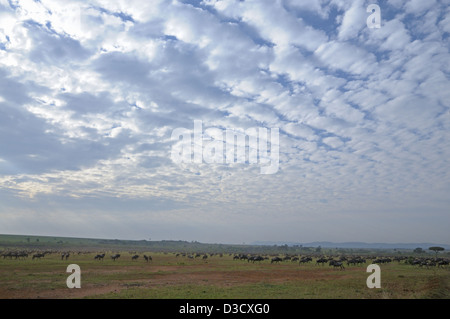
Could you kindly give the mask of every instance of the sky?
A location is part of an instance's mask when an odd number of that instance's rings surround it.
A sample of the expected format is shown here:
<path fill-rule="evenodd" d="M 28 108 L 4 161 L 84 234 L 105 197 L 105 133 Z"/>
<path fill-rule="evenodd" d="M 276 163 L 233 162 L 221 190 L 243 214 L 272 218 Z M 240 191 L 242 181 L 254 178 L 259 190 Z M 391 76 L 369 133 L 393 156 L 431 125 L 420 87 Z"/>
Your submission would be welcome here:
<path fill-rule="evenodd" d="M 382 1 L 304 0 L 202 0 L 159 1 L 117 0 L 62 1 L 52 0 L 0 0 L 0 233 L 120 239 L 175 240 L 238 244 L 256 241 L 293 242 L 330 241 L 338 242 L 355 241 L 396 243 L 427 242 L 450 244 L 450 0 L 388 0 Z M 277 170 L 268 175 L 260 172 L 267 162 L 239 162 L 174 161 L 171 154 L 184 139 L 172 137 L 178 128 L 193 133 L 195 120 L 201 123 L 201 150 L 227 132 L 246 132 L 253 128 L 279 131 L 278 140 L 260 138 L 273 154 L 278 146 Z M 377 3 L 381 20 L 379 28 L 370 27 L 368 5 Z"/>

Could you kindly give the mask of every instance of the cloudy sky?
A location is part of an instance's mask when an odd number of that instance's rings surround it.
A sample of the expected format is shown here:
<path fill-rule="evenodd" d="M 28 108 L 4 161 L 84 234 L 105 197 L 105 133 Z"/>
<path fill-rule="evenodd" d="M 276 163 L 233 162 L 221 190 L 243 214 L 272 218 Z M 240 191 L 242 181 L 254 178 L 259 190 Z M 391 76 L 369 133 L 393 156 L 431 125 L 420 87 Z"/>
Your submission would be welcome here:
<path fill-rule="evenodd" d="M 450 244 L 450 0 L 377 1 L 381 11 L 381 28 L 368 28 L 366 7 L 375 1 L 355 0 L 280 0 L 276 1 L 198 0 L 161 1 L 117 0 L 63 1 L 55 0 L 0 0 L 0 233 L 131 239 L 170 239 L 209 242 L 238 243 L 258 241 L 305 241 L 430 242 Z M 254 127 L 279 129 L 279 170 L 274 174 L 260 174 L 261 163 L 173 163 L 170 152 L 178 142 L 170 138 L 176 128 L 194 129 L 194 121 L 201 121 L 205 129 L 242 131 Z"/>

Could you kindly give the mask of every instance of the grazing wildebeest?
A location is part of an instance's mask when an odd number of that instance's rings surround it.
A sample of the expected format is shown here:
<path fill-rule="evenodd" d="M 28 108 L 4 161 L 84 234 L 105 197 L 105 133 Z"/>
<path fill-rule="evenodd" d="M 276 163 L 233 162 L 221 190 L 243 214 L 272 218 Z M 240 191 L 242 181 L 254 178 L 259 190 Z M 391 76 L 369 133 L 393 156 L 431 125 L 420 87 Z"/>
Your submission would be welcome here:
<path fill-rule="evenodd" d="M 144 259 L 147 261 L 145 262 L 152 261 L 152 257 L 150 256 L 148 256 L 144 255 Z"/>
<path fill-rule="evenodd" d="M 103 260 L 104 256 L 105 258 L 105 253 L 101 254 L 99 254 L 94 257 L 95 260 Z"/>
<path fill-rule="evenodd" d="M 263 257 L 258 255 L 259 256 L 253 256 L 249 258 L 249 261 L 252 261 L 253 263 L 258 262 L 260 262 L 264 260 L 264 258 Z"/>
<path fill-rule="evenodd" d="M 316 264 L 322 264 L 322 266 L 329 261 L 327 260 L 329 259 L 322 257 L 316 260 Z"/>
<path fill-rule="evenodd" d="M 12 259 L 14 256 L 14 259 L 27 258 L 28 256 L 28 254 L 24 252 L 5 252 L 7 253 L 3 253 L 2 255 L 4 259 L 7 257 L 10 259 Z"/>
<path fill-rule="evenodd" d="M 14 256 L 17 260 L 16 252 L 7 252 L 3 254 L 3 255 L 4 260 L 7 256 L 10 259 L 12 259 Z"/>
<path fill-rule="evenodd" d="M 377 264 L 379 263 L 383 264 L 384 263 L 388 263 L 392 262 L 392 259 L 388 258 L 378 258 L 373 261 L 374 265 L 376 262 Z"/>
<path fill-rule="evenodd" d="M 202 259 L 205 260 L 209 257 L 205 254 L 206 255 L 203 255 Z"/>
<path fill-rule="evenodd" d="M 299 264 L 311 262 L 312 260 L 312 258 L 311 257 L 307 257 L 305 256 L 301 258 L 299 262 Z"/>
<path fill-rule="evenodd" d="M 271 259 L 271 263 L 275 263 L 273 262 L 277 263 L 282 261 L 283 260 L 279 257 L 275 257 Z"/>
<path fill-rule="evenodd" d="M 112 261 L 114 261 L 120 257 L 120 254 L 116 254 L 110 257 L 114 260 Z"/>
<path fill-rule="evenodd" d="M 336 261 L 337 260 L 332 260 L 329 262 L 329 266 L 333 266 L 335 268 L 341 268 L 339 269 L 343 270 L 345 269 L 342 262 Z"/>
<path fill-rule="evenodd" d="M 354 258 L 347 260 L 347 264 L 348 266 L 353 265 L 355 266 L 358 262 L 358 259 Z"/>
<path fill-rule="evenodd" d="M 133 257 L 132 255 L 132 260 L 137 260 L 139 257 L 139 255 L 134 255 Z"/>
<path fill-rule="evenodd" d="M 240 260 L 248 260 L 249 256 L 248 258 L 248 255 L 244 254 L 241 254 L 239 257 Z"/>
<path fill-rule="evenodd" d="M 356 258 L 352 258 L 347 260 L 347 264 L 348 266 L 353 265 L 355 266 L 358 265 L 366 263 L 366 260 L 361 257 L 354 257 Z"/>
<path fill-rule="evenodd" d="M 45 254 L 43 253 L 36 253 L 38 254 L 34 254 L 32 258 L 34 260 L 35 258 L 38 259 L 45 257 Z"/>

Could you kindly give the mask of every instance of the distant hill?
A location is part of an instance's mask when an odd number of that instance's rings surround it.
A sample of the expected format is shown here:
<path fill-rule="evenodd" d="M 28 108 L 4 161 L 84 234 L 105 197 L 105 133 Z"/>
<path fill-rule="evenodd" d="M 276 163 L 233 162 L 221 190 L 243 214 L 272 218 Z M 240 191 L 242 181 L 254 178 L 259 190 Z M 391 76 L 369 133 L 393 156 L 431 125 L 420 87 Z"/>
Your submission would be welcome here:
<path fill-rule="evenodd" d="M 259 241 L 251 243 L 253 245 L 262 245 L 266 246 L 279 245 L 285 245 L 292 246 L 301 245 L 304 247 L 316 247 L 320 246 L 323 248 L 344 248 L 367 249 L 414 249 L 419 247 L 425 250 L 433 246 L 439 246 L 445 248 L 446 250 L 450 250 L 450 245 L 443 244 L 427 243 L 376 243 L 354 242 L 345 242 L 337 243 L 324 241 L 322 242 L 317 241 L 317 242 L 300 243 L 294 242 L 278 242 Z"/>
<path fill-rule="evenodd" d="M 289 251 L 293 253 L 310 252 L 312 247 L 351 249 L 383 249 L 387 250 L 400 249 L 405 249 L 412 250 L 419 247 L 425 250 L 433 246 L 439 246 L 444 248 L 447 252 L 450 251 L 450 245 L 430 243 L 381 243 L 347 242 L 338 243 L 323 241 L 305 243 L 258 241 L 253 243 L 240 245 L 240 244 L 202 243 L 196 241 L 166 240 L 155 241 L 143 240 L 110 239 L 92 238 L 83 238 L 29 235 L 12 235 L 0 234 L 0 251 L 4 249 L 8 249 L 12 247 L 34 249 L 47 249 L 66 250 L 70 249 L 89 250 L 125 250 L 148 251 L 175 252 L 203 252 L 248 253 L 285 253 Z"/>

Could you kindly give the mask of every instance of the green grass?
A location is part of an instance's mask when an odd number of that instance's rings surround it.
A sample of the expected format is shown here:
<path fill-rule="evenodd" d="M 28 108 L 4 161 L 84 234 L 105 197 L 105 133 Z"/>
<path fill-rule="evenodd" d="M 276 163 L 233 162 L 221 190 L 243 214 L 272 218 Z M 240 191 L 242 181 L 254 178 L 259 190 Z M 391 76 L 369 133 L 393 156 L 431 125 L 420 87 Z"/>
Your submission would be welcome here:
<path fill-rule="evenodd" d="M 105 299 L 163 299 L 167 298 L 178 299 L 251 299 L 378 299 L 382 298 L 399 299 L 450 298 L 448 287 L 448 273 L 446 278 L 438 275 L 435 279 L 431 278 L 431 283 L 442 282 L 431 289 L 426 286 L 430 284 L 430 278 L 422 278 L 418 283 L 405 280 L 401 282 L 387 280 L 380 289 L 368 289 L 365 285 L 365 277 L 356 280 L 352 278 L 332 281 L 323 280 L 315 281 L 295 281 L 284 283 L 276 283 L 264 282 L 252 284 L 235 285 L 230 287 L 220 287 L 213 284 L 202 283 L 197 285 L 189 284 L 169 286 L 149 287 L 134 287 L 111 293 L 91 296 L 90 298 Z"/>
<path fill-rule="evenodd" d="M 0 258 L 0 298 L 35 298 L 35 296 L 65 298 L 140 298 L 163 299 L 169 298 L 180 299 L 190 298 L 197 299 L 250 299 L 292 299 L 301 298 L 312 299 L 316 298 L 335 299 L 365 298 L 420 299 L 433 298 L 450 299 L 450 269 L 434 269 L 419 268 L 396 262 L 386 265 L 381 265 L 381 289 L 369 289 L 366 285 L 366 279 L 370 274 L 366 272 L 367 265 L 356 267 L 347 267 L 343 272 L 326 266 L 317 266 L 313 264 L 301 265 L 289 262 L 275 264 L 265 261 L 260 264 L 234 260 L 229 256 L 208 258 L 207 262 L 199 259 L 190 260 L 182 257 L 176 258 L 173 254 L 151 253 L 154 261 L 147 263 L 141 258 L 137 261 L 131 261 L 131 254 L 122 251 L 120 260 L 113 262 L 107 253 L 104 261 L 94 261 L 95 253 L 75 255 L 66 260 L 61 260 L 59 254 L 51 254 L 40 260 L 14 260 Z M 72 263 L 80 265 L 82 287 L 79 295 L 69 293 L 65 282 L 68 275 L 65 268 Z"/>

